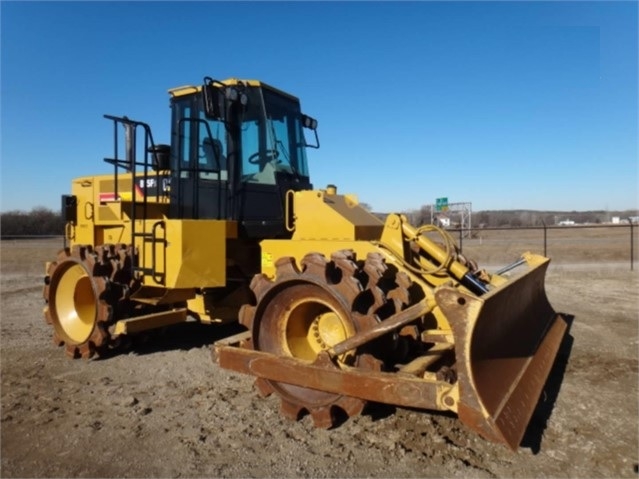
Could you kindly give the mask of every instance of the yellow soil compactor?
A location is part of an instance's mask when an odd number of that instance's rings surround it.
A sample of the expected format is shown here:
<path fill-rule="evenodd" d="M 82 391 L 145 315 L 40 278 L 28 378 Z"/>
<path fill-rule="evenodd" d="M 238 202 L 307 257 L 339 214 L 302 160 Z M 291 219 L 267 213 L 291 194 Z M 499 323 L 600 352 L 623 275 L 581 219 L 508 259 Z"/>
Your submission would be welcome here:
<path fill-rule="evenodd" d="M 239 322 L 246 331 L 213 344 L 213 358 L 221 367 L 255 376 L 259 393 L 279 395 L 282 414 L 295 420 L 308 413 L 317 427 L 332 427 L 336 417 L 359 415 L 367 401 L 456 413 L 462 422 L 486 438 L 516 449 L 520 443 L 566 331 L 566 320 L 554 311 L 545 295 L 544 280 L 549 258 L 525 252 L 518 261 L 491 274 L 463 255 L 446 232 L 431 225 L 414 227 L 401 214 L 391 214 L 383 221 L 360 206 L 355 196 L 338 194 L 336 186 L 312 189 L 305 150 L 319 147 L 317 121 L 301 112 L 299 99 L 259 81 L 231 79 L 220 81 L 205 77 L 202 85 L 170 89 L 171 145 L 156 144 L 149 125 L 125 117 L 105 116 L 113 125 L 114 155 L 105 159 L 112 173 L 73 179 L 71 193 L 62 197 L 66 247 L 46 267 L 44 317 L 53 329 L 54 341 L 72 357 L 90 358 L 118 347 L 126 336 L 194 318 L 203 323 Z"/>

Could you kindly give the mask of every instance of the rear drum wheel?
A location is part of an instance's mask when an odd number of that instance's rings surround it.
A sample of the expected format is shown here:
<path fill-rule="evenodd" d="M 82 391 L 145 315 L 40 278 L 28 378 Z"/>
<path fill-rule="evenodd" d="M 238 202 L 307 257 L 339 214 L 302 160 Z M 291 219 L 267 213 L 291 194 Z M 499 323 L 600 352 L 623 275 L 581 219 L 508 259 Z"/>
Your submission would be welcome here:
<path fill-rule="evenodd" d="M 105 353 L 112 345 L 112 338 L 108 328 L 114 321 L 113 314 L 114 306 L 124 299 L 130 280 L 130 250 L 124 245 L 114 246 L 108 245 L 103 247 L 77 246 L 60 251 L 56 262 L 51 263 L 46 277 L 43 295 L 47 304 L 44 310 L 45 321 L 53 327 L 53 339 L 55 344 L 65 346 L 67 355 L 73 358 L 81 357 L 85 359 Z"/>

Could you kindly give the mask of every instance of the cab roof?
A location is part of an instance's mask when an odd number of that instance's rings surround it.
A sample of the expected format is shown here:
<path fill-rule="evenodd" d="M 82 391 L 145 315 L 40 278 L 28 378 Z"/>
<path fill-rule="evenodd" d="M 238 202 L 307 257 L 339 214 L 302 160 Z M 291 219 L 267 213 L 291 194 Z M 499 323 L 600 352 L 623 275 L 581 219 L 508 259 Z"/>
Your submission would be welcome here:
<path fill-rule="evenodd" d="M 220 81 L 225 85 L 229 86 L 242 85 L 247 85 L 251 87 L 260 87 L 289 98 L 295 101 L 299 102 L 299 99 L 295 96 L 258 80 L 250 80 L 234 78 L 230 78 Z M 172 97 L 176 97 L 194 94 L 201 91 L 202 85 L 195 86 L 191 85 L 186 85 L 169 89 L 168 92 Z"/>

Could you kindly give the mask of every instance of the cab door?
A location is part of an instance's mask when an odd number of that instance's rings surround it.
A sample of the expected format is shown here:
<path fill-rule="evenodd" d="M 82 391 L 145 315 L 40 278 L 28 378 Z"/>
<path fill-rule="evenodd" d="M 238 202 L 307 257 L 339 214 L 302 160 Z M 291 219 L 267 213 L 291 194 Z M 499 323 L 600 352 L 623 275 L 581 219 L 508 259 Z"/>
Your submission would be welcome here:
<path fill-rule="evenodd" d="M 240 199 L 239 218 L 240 227 L 246 236 L 256 238 L 268 238 L 289 237 L 291 232 L 286 229 L 286 224 L 292 223 L 292 218 L 285 219 L 287 213 L 285 204 L 287 191 L 292 190 L 296 191 L 311 188 L 306 168 L 299 168 L 296 128 L 296 124 L 283 114 L 278 117 L 270 115 L 271 111 L 267 108 L 266 118 L 258 116 L 256 120 L 245 120 L 242 126 L 240 164 L 240 183 L 238 189 Z"/>
<path fill-rule="evenodd" d="M 229 164 L 227 160 L 226 133 L 224 125 L 221 121 L 206 118 L 202 108 L 198 103 L 202 101 L 200 95 L 194 95 L 183 99 L 175 100 L 173 105 L 171 203 L 170 211 L 172 217 L 184 219 L 229 219 L 228 199 L 229 189 Z"/>

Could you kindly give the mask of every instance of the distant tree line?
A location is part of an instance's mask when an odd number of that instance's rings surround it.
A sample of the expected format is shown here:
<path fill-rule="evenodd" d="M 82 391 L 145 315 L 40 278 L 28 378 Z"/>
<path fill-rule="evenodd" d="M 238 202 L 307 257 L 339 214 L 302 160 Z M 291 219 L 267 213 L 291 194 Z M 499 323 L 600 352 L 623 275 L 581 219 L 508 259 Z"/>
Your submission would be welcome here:
<path fill-rule="evenodd" d="M 514 228 L 558 225 L 562 221 L 570 220 L 577 224 L 604 224 L 612 222 L 612 217 L 618 217 L 622 220 L 626 220 L 630 217 L 635 217 L 639 216 L 639 210 L 607 211 L 602 210 L 590 211 L 547 211 L 525 210 L 488 210 L 471 212 L 471 225 L 472 229 L 481 228 L 487 228 L 510 227 Z M 438 214 L 446 215 L 451 219 L 451 228 L 459 227 L 455 222 L 460 220 L 460 214 L 456 212 L 431 212 L 431 205 L 426 205 L 417 210 L 411 210 L 404 213 L 412 224 L 417 226 L 432 223 Z M 382 219 L 385 215 L 381 213 L 376 213 Z"/>
<path fill-rule="evenodd" d="M 43 207 L 36 207 L 29 212 L 19 211 L 11 211 L 0 213 L 0 233 L 3 237 L 12 236 L 51 235 L 60 235 L 64 234 L 64 222 L 60 213 L 52 211 Z"/>
<path fill-rule="evenodd" d="M 548 226 L 557 225 L 560 221 L 569 220 L 573 221 L 577 224 L 603 224 L 611 222 L 612 217 L 618 217 L 623 220 L 629 217 L 639 217 L 639 210 L 611 211 L 573 211 L 569 212 L 551 211 L 516 210 L 473 211 L 471 218 L 471 228 L 511 227 Z M 64 234 L 64 222 L 59 211 L 55 212 L 43 207 L 36 207 L 29 212 L 19 211 L 12 211 L 0 213 L 0 232 L 2 236 L 60 235 Z M 426 205 L 417 210 L 412 210 L 404 213 L 412 224 L 418 226 L 431 223 L 431 211 L 430 206 Z M 455 227 L 455 213 L 451 212 L 451 228 Z M 386 213 L 373 213 L 381 219 L 385 219 Z M 364 203 L 361 205 L 370 210 L 370 205 Z"/>

